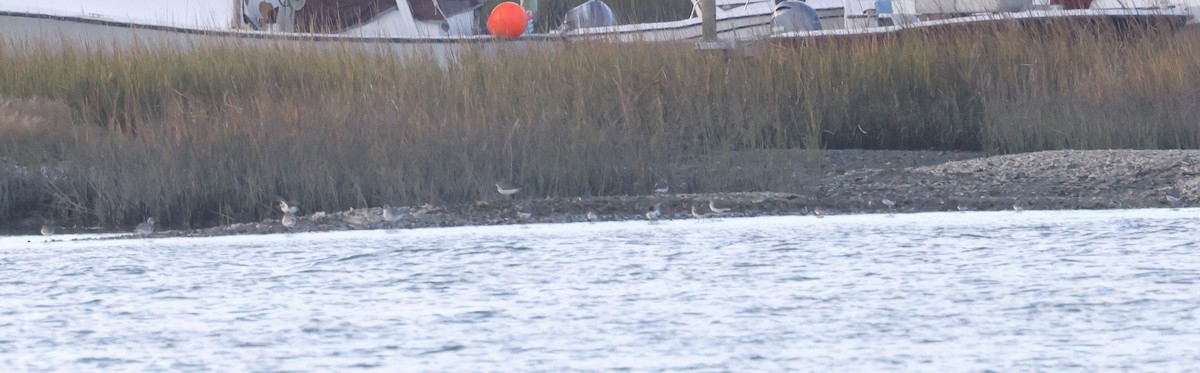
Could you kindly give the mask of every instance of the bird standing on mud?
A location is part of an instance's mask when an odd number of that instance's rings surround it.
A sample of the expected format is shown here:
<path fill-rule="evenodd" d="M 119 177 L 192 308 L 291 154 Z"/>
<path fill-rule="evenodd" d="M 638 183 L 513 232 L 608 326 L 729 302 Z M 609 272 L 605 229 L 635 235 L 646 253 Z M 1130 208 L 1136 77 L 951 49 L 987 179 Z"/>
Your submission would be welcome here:
<path fill-rule="evenodd" d="M 886 198 L 882 198 L 881 201 L 882 204 L 888 207 L 888 216 L 890 217 L 894 217 L 894 210 L 896 203 L 896 202 L 890 199 Z"/>
<path fill-rule="evenodd" d="M 526 205 L 521 207 L 517 211 L 517 215 L 520 222 L 525 223 L 531 219 L 532 215 L 532 210 L 530 205 Z"/>
<path fill-rule="evenodd" d="M 146 220 L 148 221 L 138 224 L 135 228 L 135 233 L 145 236 L 150 234 L 154 232 L 155 218 L 151 217 Z"/>
<path fill-rule="evenodd" d="M 661 204 L 663 203 L 658 203 L 649 211 L 645 215 L 648 220 L 656 220 L 660 217 L 661 213 Z"/>
<path fill-rule="evenodd" d="M 298 220 L 295 214 L 297 208 L 293 206 L 289 212 L 285 213 L 281 219 L 281 223 L 286 229 L 290 230 L 294 228 Z"/>
<path fill-rule="evenodd" d="M 276 198 L 280 205 L 280 209 L 284 214 L 281 220 L 281 224 L 286 228 L 290 230 L 295 227 L 295 226 L 298 221 L 296 214 L 298 213 L 298 207 L 288 204 L 286 200 L 276 197 Z"/>
<path fill-rule="evenodd" d="M 695 218 L 700 219 L 704 219 L 709 217 L 711 215 L 708 213 L 700 213 L 695 205 L 691 205 L 691 213 Z"/>
<path fill-rule="evenodd" d="M 896 205 L 895 201 L 892 200 L 887 198 L 882 198 L 881 203 L 888 207 L 890 211 L 890 209 L 894 209 L 895 205 Z"/>
<path fill-rule="evenodd" d="M 46 221 L 41 227 L 40 231 L 41 235 L 48 237 L 54 235 L 56 232 L 56 227 L 54 226 L 52 221 Z"/>
<path fill-rule="evenodd" d="M 384 205 L 383 210 L 383 216 L 384 220 L 390 223 L 400 220 L 403 216 L 403 213 L 398 209 L 394 208 L 389 205 Z"/>
<path fill-rule="evenodd" d="M 1171 205 L 1173 209 L 1177 209 L 1181 207 L 1183 205 L 1183 201 L 1182 198 L 1171 195 L 1166 195 L 1165 198 L 1167 202 Z"/>

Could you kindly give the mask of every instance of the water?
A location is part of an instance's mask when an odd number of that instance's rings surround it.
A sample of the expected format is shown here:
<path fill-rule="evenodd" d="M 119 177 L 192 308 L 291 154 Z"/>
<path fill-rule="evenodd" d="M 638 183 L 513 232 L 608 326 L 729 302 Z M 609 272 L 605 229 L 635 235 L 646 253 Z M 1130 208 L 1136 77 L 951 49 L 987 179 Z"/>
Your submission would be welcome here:
<path fill-rule="evenodd" d="M 1200 366 L 1200 254 L 1197 243 L 1200 211 L 1140 210 L 1095 212 L 953 213 L 881 216 L 790 217 L 669 222 L 653 226 L 643 222 L 358 232 L 240 237 L 42 243 L 42 237 L 13 237 L 0 240 L 0 371 L 735 371 L 1186 371 Z"/>

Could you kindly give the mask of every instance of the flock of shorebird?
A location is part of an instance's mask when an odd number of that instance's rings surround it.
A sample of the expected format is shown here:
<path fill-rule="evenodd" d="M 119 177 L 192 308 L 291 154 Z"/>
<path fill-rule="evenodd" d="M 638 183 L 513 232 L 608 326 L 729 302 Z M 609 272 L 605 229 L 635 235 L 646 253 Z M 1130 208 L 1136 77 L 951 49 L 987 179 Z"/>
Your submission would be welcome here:
<path fill-rule="evenodd" d="M 697 219 L 703 219 L 728 213 L 733 209 L 728 207 L 718 207 L 715 200 L 709 200 L 707 206 L 709 212 L 701 212 L 702 208 L 695 205 L 690 205 L 690 214 Z M 297 221 L 297 208 L 288 204 L 286 200 L 276 196 L 275 198 L 284 214 L 281 220 L 281 224 L 290 230 L 294 227 Z M 499 181 L 494 184 L 497 192 L 503 196 L 513 199 L 523 189 L 507 182 Z M 389 205 L 384 205 L 382 214 L 385 221 L 391 223 L 401 220 L 404 214 L 400 209 L 394 208 Z M 523 204 L 514 207 L 518 219 L 522 222 L 528 222 L 533 216 L 532 210 L 529 204 Z M 662 216 L 662 202 L 658 202 L 644 214 L 645 220 L 656 221 Z M 888 215 L 893 215 L 898 204 L 895 200 L 884 197 L 879 199 L 880 203 L 888 208 Z M 667 194 L 670 190 L 668 183 L 663 180 L 654 185 L 653 191 L 657 194 Z M 1167 194 L 1166 201 L 1175 209 L 1184 206 L 1184 201 L 1178 197 Z M 153 217 L 148 222 L 138 226 L 137 233 L 147 234 L 153 230 Z M 588 210 L 585 216 L 586 221 L 593 223 L 602 220 L 595 210 Z M 804 210 L 816 218 L 822 218 L 826 215 L 823 207 L 817 206 L 810 211 Z M 1011 207 L 1012 211 L 1019 213 L 1025 210 L 1020 203 L 1013 203 Z M 955 207 L 960 212 L 965 212 L 969 210 L 966 206 L 960 204 Z M 47 227 L 43 226 L 43 235 L 53 234 L 53 228 L 50 233 L 46 233 Z M 874 201 L 868 201 L 868 205 L 872 205 Z"/>
<path fill-rule="evenodd" d="M 294 229 L 298 221 L 297 214 L 298 208 L 281 197 L 275 195 L 274 199 L 283 215 L 280 221 L 283 226 L 289 230 Z M 730 212 L 733 209 L 718 207 L 715 201 L 710 200 L 708 204 L 709 212 L 701 212 L 696 206 L 692 206 L 691 212 L 694 217 L 701 219 Z M 523 189 L 507 182 L 500 181 L 493 184 L 500 195 L 513 199 Z M 403 219 L 405 213 L 400 209 L 385 204 L 382 209 L 382 215 L 384 220 L 390 224 Z M 517 204 L 514 208 L 517 219 L 521 222 L 529 222 L 533 217 L 533 212 L 530 204 Z M 648 220 L 658 220 L 662 215 L 662 202 L 656 204 L 643 215 Z M 665 194 L 669 192 L 669 186 L 664 180 L 655 184 L 653 191 L 657 194 Z M 586 221 L 594 223 L 601 220 L 600 214 L 593 210 L 589 210 L 585 215 Z"/>
<path fill-rule="evenodd" d="M 702 219 L 730 212 L 733 209 L 726 207 L 717 207 L 715 200 L 709 200 L 708 207 L 709 212 L 700 212 L 701 208 L 694 205 L 691 206 L 691 212 L 692 216 L 698 219 Z M 495 183 L 496 191 L 504 196 L 512 198 L 521 191 L 521 188 L 509 183 L 501 181 Z M 657 220 L 662 216 L 662 202 L 656 204 L 644 213 L 645 218 L 652 221 Z M 526 222 L 533 216 L 529 205 L 525 204 L 517 207 L 517 216 L 520 221 Z M 654 185 L 653 190 L 655 194 L 667 194 L 670 190 L 668 183 L 665 181 L 659 181 Z M 593 223 L 597 222 L 601 220 L 599 214 L 593 210 L 588 210 L 585 216 L 586 221 Z"/>
<path fill-rule="evenodd" d="M 731 212 L 731 208 L 717 206 L 715 200 L 708 200 L 708 212 L 702 212 L 703 207 L 695 205 L 690 206 L 691 215 L 698 220 Z M 512 197 L 522 189 L 506 182 L 497 182 L 495 185 L 498 192 L 502 195 Z M 888 216 L 894 215 L 898 204 L 895 200 L 886 197 L 882 197 L 877 201 L 887 208 Z M 1165 200 L 1173 209 L 1177 210 L 1181 207 L 1185 207 L 1186 203 L 1182 198 L 1172 195 L 1166 195 Z M 656 204 L 644 215 L 647 220 L 656 220 L 662 215 L 661 202 Z M 661 181 L 655 184 L 653 191 L 657 194 L 667 194 L 670 189 L 666 181 Z M 529 206 L 525 205 L 518 210 L 518 217 L 523 221 L 527 221 L 532 215 L 529 210 Z M 805 208 L 806 212 L 817 218 L 822 218 L 826 215 L 823 207 L 817 206 L 810 211 Z M 595 211 L 588 211 L 585 218 L 589 222 L 595 222 L 601 220 Z M 1024 211 L 1024 206 L 1015 201 L 1011 206 L 1011 211 L 1019 213 Z M 959 204 L 953 208 L 960 212 L 970 211 L 967 206 Z M 868 205 L 872 205 L 874 201 L 868 201 Z"/>
<path fill-rule="evenodd" d="M 299 221 L 297 214 L 299 210 L 296 206 L 279 196 L 275 196 L 274 201 L 278 204 L 283 215 L 280 220 L 281 225 L 290 231 L 294 229 Z M 709 200 L 707 207 L 709 212 L 703 212 L 695 205 L 691 205 L 691 215 L 698 220 L 730 212 L 732 209 L 728 207 L 719 207 L 714 200 Z M 405 213 L 401 210 L 385 204 L 382 209 L 382 215 L 384 220 L 390 224 L 403 219 Z M 501 181 L 494 184 L 498 193 L 511 199 L 523 189 L 510 183 Z M 144 222 L 139 224 L 134 228 L 133 232 L 142 236 L 151 235 L 155 230 L 155 218 L 151 217 Z M 533 216 L 532 210 L 529 204 L 514 207 L 517 217 L 522 222 L 528 222 Z M 644 214 L 646 220 L 654 221 L 659 219 L 662 215 L 662 202 L 658 202 Z M 49 237 L 55 235 L 59 229 L 52 221 L 44 221 L 40 231 L 41 235 Z M 1182 198 L 1172 195 L 1165 195 L 1165 201 L 1175 210 L 1186 205 Z M 663 180 L 654 185 L 653 191 L 657 194 L 667 194 L 670 190 L 668 183 Z M 878 201 L 887 208 L 890 216 L 894 212 L 897 204 L 894 200 L 885 197 Z M 602 220 L 595 210 L 589 210 L 586 214 L 586 220 L 593 223 Z M 818 205 L 811 211 L 811 215 L 822 219 L 826 212 Z M 1024 210 L 1023 206 L 1015 202 L 1011 207 L 1013 211 L 1020 213 Z M 967 207 L 961 204 L 956 207 L 959 212 L 969 211 Z M 868 205 L 873 205 L 873 201 L 868 201 Z"/>
<path fill-rule="evenodd" d="M 151 217 L 146 221 L 139 224 L 134 228 L 133 232 L 142 236 L 145 236 L 153 233 L 155 228 L 155 218 Z M 43 236 L 48 237 L 58 234 L 59 228 L 51 219 L 43 222 L 39 233 Z"/>

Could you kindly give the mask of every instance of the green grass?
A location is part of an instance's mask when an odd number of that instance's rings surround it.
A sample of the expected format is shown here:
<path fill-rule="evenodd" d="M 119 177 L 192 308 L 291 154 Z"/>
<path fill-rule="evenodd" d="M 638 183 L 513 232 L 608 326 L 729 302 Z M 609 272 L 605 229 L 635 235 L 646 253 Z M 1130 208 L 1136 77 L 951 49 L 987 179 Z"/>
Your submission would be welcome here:
<path fill-rule="evenodd" d="M 1196 148 L 1200 143 L 1200 37 L 1146 32 L 1118 34 L 1109 29 L 1062 28 L 1038 34 L 1017 30 L 979 30 L 964 34 L 929 33 L 865 41 L 820 42 L 761 47 L 753 57 L 730 59 L 681 46 L 574 43 L 571 47 L 466 55 L 448 65 L 384 55 L 327 50 L 204 48 L 189 52 L 72 50 L 56 52 L 34 46 L 0 45 L 0 96 L 6 98 L 0 112 L 0 225 L 12 226 L 30 215 L 105 226 L 128 226 L 153 215 L 168 227 L 200 226 L 273 217 L 268 199 L 278 193 L 300 202 L 304 211 L 335 211 L 355 207 L 472 201 L 493 196 L 492 182 L 506 178 L 526 187 L 530 196 L 642 194 L 658 179 L 689 180 L 686 191 L 714 191 L 760 187 L 724 184 L 723 179 L 671 174 L 679 163 L 719 159 L 745 149 L 806 148 L 813 164 L 827 148 L 970 150 L 1001 153 L 1070 148 Z"/>

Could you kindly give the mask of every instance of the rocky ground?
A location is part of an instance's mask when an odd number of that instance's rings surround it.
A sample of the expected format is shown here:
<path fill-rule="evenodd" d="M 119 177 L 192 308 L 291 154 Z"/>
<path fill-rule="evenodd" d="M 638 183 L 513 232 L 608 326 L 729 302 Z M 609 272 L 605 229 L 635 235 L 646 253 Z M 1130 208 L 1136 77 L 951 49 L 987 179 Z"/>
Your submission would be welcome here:
<path fill-rule="evenodd" d="M 1200 151 L 1142 151 L 1120 150 L 1088 151 L 1054 151 L 987 157 L 974 153 L 950 152 L 834 150 L 825 152 L 820 165 L 813 164 L 802 151 L 749 152 L 722 160 L 681 166 L 679 173 L 699 176 L 681 178 L 692 182 L 671 183 L 674 189 L 732 188 L 738 186 L 776 191 L 762 191 L 557 198 L 540 198 L 518 195 L 514 199 L 498 196 L 492 200 L 443 206 L 427 205 L 398 208 L 401 218 L 393 222 L 385 221 L 381 207 L 328 213 L 320 212 L 302 215 L 294 228 L 285 230 L 278 219 L 198 230 L 155 233 L 158 237 L 201 236 L 371 229 L 398 229 L 476 225 L 587 222 L 589 210 L 601 221 L 644 220 L 655 205 L 660 205 L 661 219 L 691 219 L 693 205 L 701 215 L 714 214 L 709 205 L 730 211 L 715 215 L 730 217 L 777 215 L 810 215 L 819 209 L 824 215 L 867 213 L 974 210 L 1047 209 L 1095 209 L 1177 207 L 1200 198 Z M 721 175 L 719 186 L 701 182 L 705 175 Z M 520 216 L 522 209 L 531 213 L 527 219 Z M 882 203 L 884 199 L 894 201 L 892 208 Z"/>

